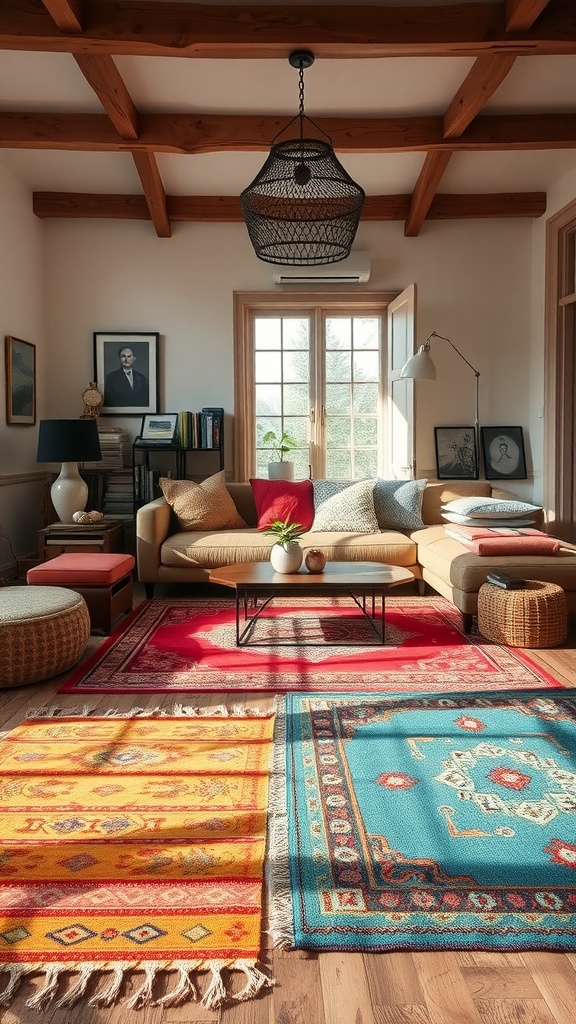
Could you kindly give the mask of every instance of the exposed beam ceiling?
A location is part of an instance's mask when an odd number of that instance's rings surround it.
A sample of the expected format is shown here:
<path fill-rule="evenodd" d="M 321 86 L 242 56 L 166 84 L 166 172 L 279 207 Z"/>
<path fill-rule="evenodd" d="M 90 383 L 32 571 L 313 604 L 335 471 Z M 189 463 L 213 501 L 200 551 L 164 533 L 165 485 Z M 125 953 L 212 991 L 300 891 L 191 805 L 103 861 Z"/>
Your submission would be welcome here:
<path fill-rule="evenodd" d="M 132 156 L 144 195 L 35 192 L 33 203 L 37 216 L 150 219 L 159 237 L 170 237 L 172 220 L 239 221 L 241 217 L 237 196 L 167 196 L 155 156 L 161 154 L 195 155 L 226 152 L 267 152 L 274 136 L 286 125 L 286 118 L 270 114 L 153 113 L 137 108 L 114 61 L 114 56 L 163 56 L 217 60 L 286 58 L 293 49 L 309 48 L 323 58 L 475 57 L 474 63 L 441 116 L 362 117 L 352 116 L 314 118 L 339 153 L 423 153 L 422 170 L 410 195 L 368 195 L 363 215 L 364 220 L 405 220 L 405 235 L 417 236 L 426 220 L 460 217 L 537 217 L 545 212 L 546 193 L 518 191 L 495 194 L 438 194 L 441 179 L 455 153 L 576 149 L 576 112 L 526 113 L 509 116 L 480 113 L 523 55 L 576 55 L 576 3 L 572 0 L 505 0 L 501 3 L 469 3 L 438 6 L 375 6 L 226 5 L 98 0 L 16 0 L 0 10 L 0 49 L 71 54 L 102 107 L 105 114 L 0 110 L 0 149 L 123 153 Z"/>

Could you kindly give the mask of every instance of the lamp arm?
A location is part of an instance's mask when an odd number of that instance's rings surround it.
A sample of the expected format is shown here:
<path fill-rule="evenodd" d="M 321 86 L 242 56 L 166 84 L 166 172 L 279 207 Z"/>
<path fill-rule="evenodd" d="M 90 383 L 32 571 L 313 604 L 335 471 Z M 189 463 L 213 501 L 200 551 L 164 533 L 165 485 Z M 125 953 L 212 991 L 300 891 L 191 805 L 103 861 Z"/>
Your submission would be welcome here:
<path fill-rule="evenodd" d="M 469 361 L 449 338 L 440 335 L 434 330 L 428 337 L 424 347 L 425 350 L 430 350 L 430 342 L 431 338 L 437 338 L 447 341 L 453 349 L 475 374 L 475 442 L 477 465 L 479 466 L 479 383 L 480 373 Z"/>

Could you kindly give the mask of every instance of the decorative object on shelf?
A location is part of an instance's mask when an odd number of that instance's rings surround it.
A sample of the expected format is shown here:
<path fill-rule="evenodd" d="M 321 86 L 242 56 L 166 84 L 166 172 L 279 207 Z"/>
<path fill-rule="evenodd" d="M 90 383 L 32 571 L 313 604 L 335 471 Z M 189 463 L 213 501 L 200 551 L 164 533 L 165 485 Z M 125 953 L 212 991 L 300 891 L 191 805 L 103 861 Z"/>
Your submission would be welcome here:
<path fill-rule="evenodd" d="M 446 341 L 461 359 L 468 365 L 475 375 L 475 406 L 474 429 L 474 459 L 476 470 L 474 476 L 458 474 L 447 474 L 461 478 L 478 479 L 478 468 L 480 463 L 479 452 L 479 383 L 480 373 L 454 344 L 450 339 L 433 331 L 415 355 L 408 359 L 401 371 L 400 377 L 421 380 L 436 380 L 436 367 L 430 355 L 431 339 L 436 338 Z"/>
<path fill-rule="evenodd" d="M 293 450 L 298 447 L 298 443 L 292 436 L 285 432 L 278 434 L 273 430 L 270 430 L 263 435 L 261 443 L 265 447 L 269 447 L 276 459 L 268 463 L 268 477 L 272 480 L 292 480 L 294 475 L 294 463 L 285 459 L 285 455 L 287 455 Z"/>
<path fill-rule="evenodd" d="M 75 523 L 82 524 L 95 523 L 103 520 L 103 514 L 98 511 L 94 510 L 90 512 L 80 511 L 75 512 L 72 517 L 72 521 Z"/>
<path fill-rule="evenodd" d="M 435 441 L 437 472 L 438 479 L 478 479 L 478 473 L 477 450 L 475 442 L 475 432 L 473 426 L 459 426 L 457 427 L 435 427 Z"/>
<path fill-rule="evenodd" d="M 307 51 L 295 51 L 289 57 L 290 66 L 299 70 L 299 112 L 274 138 L 269 156 L 255 179 L 241 193 L 240 202 L 250 239 L 258 258 L 268 263 L 299 266 L 313 266 L 338 262 L 349 256 L 358 226 L 366 193 L 348 174 L 335 155 L 330 137 L 304 113 L 304 71 L 314 63 L 314 55 Z M 299 138 L 275 142 L 295 121 L 299 121 Z M 329 141 L 304 137 L 304 119 Z"/>
<path fill-rule="evenodd" d="M 159 401 L 159 375 L 158 371 L 159 351 L 159 332 L 93 332 L 94 356 L 94 372 L 98 388 L 103 392 L 103 403 L 100 409 L 100 415 L 131 415 L 157 412 Z"/>
<path fill-rule="evenodd" d="M 95 382 L 91 381 L 88 388 L 84 390 L 82 397 L 84 404 L 84 409 L 80 419 L 87 419 L 98 418 L 100 407 L 103 401 L 103 396 L 97 387 Z"/>
<path fill-rule="evenodd" d="M 143 440 L 147 443 L 156 442 L 166 444 L 177 442 L 178 414 L 166 413 L 159 413 L 157 414 L 143 416 L 140 436 L 137 440 Z"/>
<path fill-rule="evenodd" d="M 62 462 L 60 474 L 52 485 L 50 494 L 54 508 L 61 522 L 72 523 L 74 513 L 85 509 L 88 497 L 88 486 L 78 472 L 78 462 L 97 461 L 102 459 L 96 419 L 55 419 L 40 421 L 37 455 L 37 462 Z"/>
<path fill-rule="evenodd" d="M 327 561 L 326 556 L 322 550 L 317 548 L 312 548 L 307 553 L 305 557 L 305 565 L 309 573 L 314 574 L 320 574 L 324 569 Z"/>
<path fill-rule="evenodd" d="M 276 520 L 266 529 L 262 532 L 266 535 L 274 536 L 277 540 L 271 549 L 270 556 L 271 563 L 276 572 L 284 574 L 296 573 L 302 564 L 303 552 L 298 540 L 305 532 L 299 523 L 292 523 L 288 520 Z"/>
<path fill-rule="evenodd" d="M 522 426 L 507 427 L 496 427 L 482 427 L 481 434 L 485 474 L 487 479 L 527 479 Z"/>
<path fill-rule="evenodd" d="M 36 421 L 36 349 L 35 345 L 11 336 L 5 337 L 6 391 L 6 422 L 10 425 L 34 425 Z"/>

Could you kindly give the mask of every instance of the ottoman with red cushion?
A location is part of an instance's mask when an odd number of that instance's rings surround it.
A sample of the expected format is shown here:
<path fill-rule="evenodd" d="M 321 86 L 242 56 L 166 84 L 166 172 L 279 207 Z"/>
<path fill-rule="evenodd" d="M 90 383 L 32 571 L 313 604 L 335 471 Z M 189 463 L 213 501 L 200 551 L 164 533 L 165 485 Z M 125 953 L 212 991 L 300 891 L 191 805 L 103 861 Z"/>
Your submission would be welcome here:
<path fill-rule="evenodd" d="M 68 588 L 82 595 L 88 607 L 92 632 L 109 633 L 115 620 L 123 613 L 131 611 L 133 603 L 133 592 L 132 571 L 136 562 L 132 555 L 112 553 L 76 552 L 62 554 L 30 569 L 27 574 L 27 583 L 36 586 L 48 585 Z"/>

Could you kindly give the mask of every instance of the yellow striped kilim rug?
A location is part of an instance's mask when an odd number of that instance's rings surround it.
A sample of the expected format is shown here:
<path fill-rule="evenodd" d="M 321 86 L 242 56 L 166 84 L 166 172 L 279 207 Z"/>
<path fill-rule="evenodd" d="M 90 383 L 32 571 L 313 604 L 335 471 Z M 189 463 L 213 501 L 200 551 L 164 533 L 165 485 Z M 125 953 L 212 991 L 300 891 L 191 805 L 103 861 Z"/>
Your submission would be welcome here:
<path fill-rule="evenodd" d="M 41 973 L 44 977 L 25 1005 L 41 1009 L 54 1000 L 56 1006 L 69 1006 L 82 997 L 92 1006 L 109 1006 L 128 995 L 126 1006 L 171 1005 L 200 997 L 203 1005 L 214 1009 L 228 999 L 247 999 L 272 982 L 256 965 L 259 956 L 267 809 L 274 717 L 252 714 L 196 716 L 183 709 L 180 714 L 124 717 L 47 717 L 28 720 L 0 741 L 0 973 L 0 1005 L 8 1005 L 25 974 Z M 231 971 L 243 971 L 243 989 L 230 998 Z"/>

